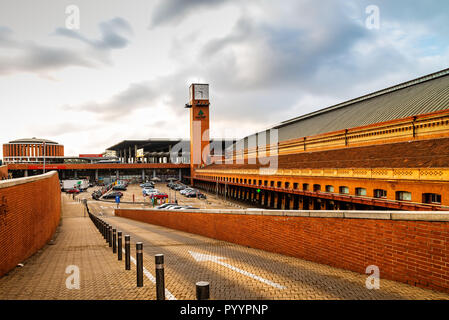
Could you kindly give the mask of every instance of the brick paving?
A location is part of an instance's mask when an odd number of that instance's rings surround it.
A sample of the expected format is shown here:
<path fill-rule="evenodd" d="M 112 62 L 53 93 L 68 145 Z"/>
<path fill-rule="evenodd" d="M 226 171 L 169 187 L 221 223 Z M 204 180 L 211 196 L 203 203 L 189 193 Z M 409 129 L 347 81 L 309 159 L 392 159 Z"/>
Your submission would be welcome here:
<path fill-rule="evenodd" d="M 419 288 L 396 282 L 381 279 L 381 290 L 369 290 L 364 286 L 367 276 L 295 258 L 237 245 L 196 235 L 113 216 L 113 204 L 89 201 L 91 211 L 102 216 L 107 221 L 125 234 L 131 234 L 131 252 L 135 258 L 135 242 L 140 241 L 144 242 L 144 266 L 154 276 L 154 254 L 163 253 L 165 257 L 165 276 L 166 288 L 178 299 L 195 299 L 195 282 L 200 281 L 209 281 L 211 285 L 211 298 L 229 300 L 252 299 L 367 299 L 449 299 L 449 295 Z M 135 265 L 131 265 L 132 271 L 124 271 L 124 262 L 118 260 L 88 217 L 83 217 L 83 207 L 66 195 L 62 195 L 63 201 L 63 219 L 53 245 L 48 245 L 24 262 L 24 268 L 17 267 L 0 279 L 0 299 L 155 299 L 155 286 L 149 279 L 144 278 L 144 288 L 136 288 Z M 77 265 L 80 269 L 80 289 L 67 289 L 65 283 L 68 276 L 65 272 L 68 265 Z M 206 254 L 226 258 L 215 261 L 196 261 L 189 251 L 201 254 Z M 280 289 L 252 278 L 249 273 L 285 287 Z M 243 271 L 246 275 L 235 270 Z"/>
<path fill-rule="evenodd" d="M 84 216 L 83 207 L 80 203 L 72 201 L 67 195 L 62 194 L 62 224 L 58 229 L 52 245 L 47 245 L 23 263 L 24 267 L 17 267 L 0 279 L 0 299 L 36 299 L 40 300 L 67 299 L 95 299 L 99 300 L 114 299 L 155 299 L 154 286 L 148 285 L 142 288 L 136 288 L 135 266 L 131 271 L 124 270 L 124 261 L 119 261 L 89 218 Z M 80 289 L 67 289 L 66 280 L 71 274 L 65 273 L 66 268 L 71 265 L 79 266 L 80 275 Z"/>
<path fill-rule="evenodd" d="M 304 300 L 327 299 L 361 299 L 365 300 L 382 299 L 394 300 L 405 299 L 449 299 L 449 295 L 442 293 L 419 288 L 393 281 L 381 279 L 380 290 L 368 290 L 365 285 L 367 276 L 325 265 L 255 249 L 149 224 L 113 216 L 113 208 L 93 201 L 89 204 L 93 211 L 103 214 L 103 218 L 118 229 L 131 235 L 131 241 L 143 241 L 145 265 L 152 265 L 154 255 L 160 253 L 165 255 L 166 288 L 179 299 L 194 299 L 194 284 L 198 281 L 209 281 L 211 285 L 211 298 L 228 300 L 251 299 L 272 299 L 281 300 L 286 299 Z M 222 262 L 287 287 L 281 290 L 244 275 L 212 261 L 197 262 L 188 251 L 227 258 Z"/>

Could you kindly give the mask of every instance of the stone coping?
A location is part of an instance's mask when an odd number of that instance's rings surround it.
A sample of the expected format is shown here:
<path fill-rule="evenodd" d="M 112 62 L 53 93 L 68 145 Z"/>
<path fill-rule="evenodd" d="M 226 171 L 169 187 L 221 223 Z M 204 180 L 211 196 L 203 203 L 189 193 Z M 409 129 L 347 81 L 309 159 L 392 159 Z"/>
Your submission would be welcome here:
<path fill-rule="evenodd" d="M 152 211 L 183 213 L 181 212 L 192 213 L 198 213 L 211 214 L 218 213 L 223 214 L 246 215 L 280 216 L 289 217 L 332 218 L 357 219 L 388 220 L 422 221 L 444 222 L 449 222 L 449 212 L 421 211 L 349 211 L 345 210 L 339 211 L 327 211 L 297 210 L 270 210 L 256 209 L 252 210 L 224 209 L 206 209 L 184 210 L 171 210 L 138 208 L 134 209 L 123 208 L 118 210 Z"/>
<path fill-rule="evenodd" d="M 14 186 L 28 183 L 40 180 L 46 179 L 58 174 L 57 171 L 51 171 L 44 174 L 33 176 L 20 178 L 10 179 L 0 181 L 0 189 Z"/>

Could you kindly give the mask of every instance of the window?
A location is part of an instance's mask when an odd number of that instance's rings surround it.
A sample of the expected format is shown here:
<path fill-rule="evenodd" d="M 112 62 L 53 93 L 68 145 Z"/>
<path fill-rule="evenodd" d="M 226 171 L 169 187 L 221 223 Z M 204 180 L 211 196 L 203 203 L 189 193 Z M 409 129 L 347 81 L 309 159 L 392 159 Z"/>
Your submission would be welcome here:
<path fill-rule="evenodd" d="M 294 183 L 293 187 L 294 189 L 298 189 L 298 183 Z"/>
<path fill-rule="evenodd" d="M 387 191 L 382 189 L 375 189 L 374 192 L 374 197 L 377 198 L 387 198 Z"/>
<path fill-rule="evenodd" d="M 281 188 L 282 182 L 277 182 L 277 188 Z"/>
<path fill-rule="evenodd" d="M 365 188 L 356 188 L 356 195 L 359 196 L 366 196 L 367 194 L 367 192 Z"/>
<path fill-rule="evenodd" d="M 262 185 L 262 180 L 259 180 L 259 183 L 257 184 Z"/>
<path fill-rule="evenodd" d="M 268 181 L 266 179 L 264 182 L 264 186 L 268 186 Z"/>
<path fill-rule="evenodd" d="M 313 187 L 313 191 L 316 192 L 321 190 L 321 186 L 318 184 L 314 184 Z"/>
<path fill-rule="evenodd" d="M 253 182 L 254 185 L 257 185 L 257 180 L 254 179 Z"/>
<path fill-rule="evenodd" d="M 288 189 L 290 187 L 290 183 L 289 182 L 285 182 L 285 189 Z"/>
<path fill-rule="evenodd" d="M 244 179 L 244 184 L 247 184 L 247 179 Z"/>
<path fill-rule="evenodd" d="M 396 194 L 396 200 L 403 201 L 411 201 L 412 199 L 411 193 L 406 191 L 397 191 Z"/>
<path fill-rule="evenodd" d="M 309 184 L 305 183 L 303 185 L 303 191 L 309 191 Z"/>
<path fill-rule="evenodd" d="M 437 194 L 430 193 L 427 193 L 423 194 L 423 203 L 434 204 L 441 204 L 441 195 Z"/>
<path fill-rule="evenodd" d="M 270 184 L 271 187 L 274 187 L 274 181 L 271 181 Z"/>
<path fill-rule="evenodd" d="M 339 193 L 342 194 L 349 194 L 349 188 L 346 186 L 340 186 L 339 189 Z"/>
<path fill-rule="evenodd" d="M 327 191 L 325 192 L 333 193 L 334 191 L 334 187 L 331 185 L 326 185 L 325 190 Z"/>

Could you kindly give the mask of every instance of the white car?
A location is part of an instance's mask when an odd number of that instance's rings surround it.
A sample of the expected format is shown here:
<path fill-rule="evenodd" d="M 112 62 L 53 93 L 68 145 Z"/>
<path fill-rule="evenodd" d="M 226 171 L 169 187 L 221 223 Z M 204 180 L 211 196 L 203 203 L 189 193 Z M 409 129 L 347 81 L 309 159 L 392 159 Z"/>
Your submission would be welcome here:
<path fill-rule="evenodd" d="M 187 188 L 182 190 L 181 189 L 180 194 L 184 195 L 189 192 L 191 191 L 195 191 L 195 189 L 191 188 Z"/>
<path fill-rule="evenodd" d="M 145 188 L 144 187 L 143 192 L 144 194 L 149 195 L 154 195 L 159 193 L 159 191 L 157 189 Z"/>
<path fill-rule="evenodd" d="M 170 210 L 178 210 L 184 207 L 182 206 L 171 206 L 165 209 Z"/>

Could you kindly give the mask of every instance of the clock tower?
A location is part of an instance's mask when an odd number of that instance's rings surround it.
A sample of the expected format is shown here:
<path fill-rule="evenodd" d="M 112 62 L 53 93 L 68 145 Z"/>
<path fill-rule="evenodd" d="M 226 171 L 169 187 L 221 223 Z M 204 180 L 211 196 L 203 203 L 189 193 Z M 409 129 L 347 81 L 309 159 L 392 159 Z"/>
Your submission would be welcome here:
<path fill-rule="evenodd" d="M 188 104 L 186 104 L 186 108 L 190 108 L 190 159 L 191 175 L 193 178 L 195 169 L 203 167 L 209 162 L 210 156 L 209 116 L 209 84 L 192 84 L 190 87 L 190 100 Z"/>

